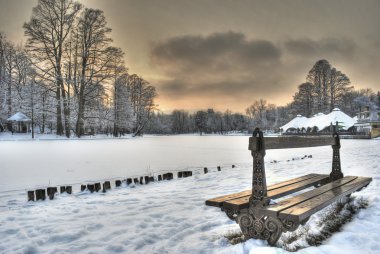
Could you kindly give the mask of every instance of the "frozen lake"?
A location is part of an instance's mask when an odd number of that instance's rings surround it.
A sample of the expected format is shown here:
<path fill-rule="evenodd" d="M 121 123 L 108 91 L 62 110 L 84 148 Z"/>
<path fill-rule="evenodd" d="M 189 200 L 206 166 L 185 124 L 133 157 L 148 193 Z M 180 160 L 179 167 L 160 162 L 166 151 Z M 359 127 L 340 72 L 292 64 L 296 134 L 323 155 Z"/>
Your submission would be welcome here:
<path fill-rule="evenodd" d="M 148 136 L 143 138 L 106 140 L 16 141 L 0 141 L 0 185 L 3 190 L 17 189 L 17 191 L 0 191 L 0 253 L 176 253 L 234 253 L 238 254 L 255 253 L 289 253 L 280 246 L 270 247 L 261 240 L 252 239 L 236 245 L 230 244 L 224 236 L 240 231 L 239 226 L 218 209 L 204 204 L 207 199 L 244 190 L 250 188 L 252 179 L 252 158 L 248 150 L 248 136 L 166 136 L 158 137 Z M 318 247 L 310 247 L 301 236 L 295 244 L 304 247 L 296 253 L 378 253 L 380 248 L 379 238 L 380 218 L 379 180 L 380 176 L 380 140 L 342 140 L 341 157 L 344 176 L 356 175 L 373 177 L 373 182 L 366 188 L 352 195 L 358 199 L 363 198 L 369 202 L 368 208 L 359 211 L 349 223 Z M 169 171 L 188 167 L 210 167 L 210 174 L 197 173 L 188 178 L 157 182 L 150 184 L 125 186 L 98 193 L 80 192 L 79 186 L 75 186 L 72 195 L 57 194 L 53 200 L 27 202 L 25 190 L 27 186 L 35 187 L 39 185 L 44 187 L 61 183 L 109 179 L 116 176 L 146 175 L 148 167 L 155 172 L 162 170 Z M 271 150 L 267 151 L 265 163 L 268 185 L 313 172 L 329 174 L 331 168 L 331 146 L 306 148 Z M 306 225 L 307 233 L 316 234 L 322 230 L 318 224 L 320 218 L 328 208 L 312 216 Z M 216 166 L 225 164 L 221 172 L 216 172 Z M 312 155 L 313 158 L 299 159 L 305 155 Z M 236 164 L 237 168 L 231 169 L 232 163 Z M 270 162 L 277 159 L 277 163 Z"/>
<path fill-rule="evenodd" d="M 70 184 L 122 177 L 124 178 L 168 171 L 180 170 L 185 168 L 208 167 L 215 168 L 219 166 L 251 162 L 251 156 L 248 150 L 248 136 L 193 136 L 148 136 L 140 138 L 122 139 L 88 140 L 57 140 L 13 141 L 0 141 L 0 191 L 11 190 L 23 190 L 40 186 L 45 187 L 51 185 Z"/>

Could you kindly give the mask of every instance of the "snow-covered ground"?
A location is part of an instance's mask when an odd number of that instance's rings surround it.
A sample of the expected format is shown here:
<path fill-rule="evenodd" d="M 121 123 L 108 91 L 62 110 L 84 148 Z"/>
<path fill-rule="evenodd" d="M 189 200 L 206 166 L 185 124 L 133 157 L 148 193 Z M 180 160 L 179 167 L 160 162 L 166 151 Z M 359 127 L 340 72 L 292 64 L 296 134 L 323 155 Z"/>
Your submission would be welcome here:
<path fill-rule="evenodd" d="M 0 178 L 2 191 L 0 198 L 0 253 L 287 253 L 283 249 L 269 246 L 262 240 L 251 240 L 232 246 L 224 236 L 239 231 L 238 225 L 229 219 L 217 208 L 205 206 L 204 201 L 210 198 L 247 189 L 251 184 L 251 162 L 247 137 L 217 137 L 175 136 L 171 137 L 152 137 L 123 140 L 53 141 L 36 141 L 0 142 Z M 351 221 L 320 246 L 300 249 L 298 253 L 379 253 L 380 249 L 380 150 L 380 140 L 342 140 L 342 166 L 345 175 L 373 176 L 373 181 L 368 187 L 353 195 L 369 200 L 369 207 L 360 211 Z M 211 172 L 205 175 L 200 170 L 192 177 L 129 187 L 114 188 L 106 193 L 79 193 L 79 186 L 75 185 L 73 195 L 57 195 L 53 201 L 26 202 L 26 191 L 21 185 L 44 185 L 47 181 L 38 179 L 52 170 L 49 180 L 56 184 L 82 177 L 89 181 L 133 174 L 145 175 L 147 164 L 153 172 L 161 170 L 180 169 L 187 166 L 209 166 Z M 332 150 L 328 147 L 307 148 L 266 151 L 266 170 L 269 184 L 313 172 L 326 174 L 330 171 Z M 312 216 L 308 224 L 313 225 L 321 213 Z M 225 164 L 221 172 L 217 172 L 216 165 Z M 290 160 L 312 154 L 313 158 Z M 229 163 L 234 163 L 238 166 L 232 170 Z M 69 165 L 65 172 L 58 172 L 65 169 L 64 165 Z M 73 150 L 82 155 L 77 158 Z M 279 163 L 268 163 L 274 159 Z M 39 176 L 30 179 L 35 173 Z"/>

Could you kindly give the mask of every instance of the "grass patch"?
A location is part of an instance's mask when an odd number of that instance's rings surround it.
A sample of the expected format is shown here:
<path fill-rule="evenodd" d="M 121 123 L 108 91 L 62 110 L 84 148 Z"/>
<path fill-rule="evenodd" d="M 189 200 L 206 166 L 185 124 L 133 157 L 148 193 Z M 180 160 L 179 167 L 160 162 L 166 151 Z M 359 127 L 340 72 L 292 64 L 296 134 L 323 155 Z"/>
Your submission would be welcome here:
<path fill-rule="evenodd" d="M 325 214 L 317 224 L 321 228 L 319 233 L 315 234 L 307 234 L 306 239 L 307 243 L 311 246 L 318 246 L 322 244 L 325 240 L 331 237 L 333 233 L 340 231 L 344 224 L 345 224 L 353 220 L 354 215 L 358 213 L 360 209 L 364 209 L 368 207 L 368 200 L 361 198 L 357 198 L 349 197 L 346 202 L 341 202 L 335 203 L 330 211 Z"/>
<path fill-rule="evenodd" d="M 228 233 L 224 236 L 227 239 L 230 244 L 234 245 L 245 242 L 247 240 L 243 234 L 242 232 L 238 231 L 232 231 Z"/>

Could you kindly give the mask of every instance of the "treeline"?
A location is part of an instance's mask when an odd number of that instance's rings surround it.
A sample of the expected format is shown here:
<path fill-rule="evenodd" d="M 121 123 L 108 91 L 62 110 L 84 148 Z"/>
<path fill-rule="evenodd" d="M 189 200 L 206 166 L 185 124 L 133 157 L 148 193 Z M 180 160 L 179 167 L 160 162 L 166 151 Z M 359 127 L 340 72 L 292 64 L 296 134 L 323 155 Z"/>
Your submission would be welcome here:
<path fill-rule="evenodd" d="M 353 117 L 358 113 L 361 107 L 380 108 L 380 92 L 375 93 L 370 89 L 365 89 L 355 90 L 347 75 L 331 66 L 327 60 L 318 60 L 306 76 L 306 82 L 299 85 L 298 90 L 293 97 L 293 101 L 284 106 L 277 106 L 268 102 L 263 99 L 258 99 L 245 109 L 245 114 L 233 113 L 228 110 L 224 113 L 220 112 L 216 112 L 212 109 L 192 113 L 182 110 L 175 110 L 170 114 L 156 113 L 152 116 L 152 120 L 145 130 L 149 133 L 164 134 L 195 133 L 195 132 L 204 133 L 224 134 L 234 132 L 252 132 L 254 127 L 259 127 L 268 131 L 278 131 L 280 127 L 288 122 L 299 114 L 308 117 L 321 112 L 327 114 L 337 107 L 347 114 Z"/>
<path fill-rule="evenodd" d="M 298 115 L 310 117 L 318 113 L 322 113 L 329 114 L 334 108 L 338 108 L 352 117 L 356 116 L 362 107 L 370 107 L 371 109 L 380 108 L 380 92 L 375 93 L 372 89 L 365 89 L 355 90 L 348 76 L 334 67 L 326 60 L 318 60 L 308 73 L 306 77 L 305 82 L 299 85 L 297 91 L 293 97 L 293 101 L 284 106 L 277 106 L 262 99 L 257 100 L 246 109 L 246 114 L 249 118 L 250 126 L 258 126 L 264 129 L 277 131 L 282 126 Z"/>
<path fill-rule="evenodd" d="M 155 87 L 138 75 L 129 73 L 124 61 L 124 52 L 119 48 L 112 46 L 111 30 L 108 26 L 103 11 L 95 9 L 87 8 L 73 0 L 39 0 L 37 6 L 33 8 L 31 20 L 23 25 L 27 41 L 25 46 L 17 46 L 8 40 L 4 34 L 0 34 L 0 116 L 9 117 L 19 111 L 25 113 L 32 118 L 33 125 L 38 126 L 42 133 L 54 131 L 57 135 L 73 136 L 73 134 L 79 137 L 85 134 L 110 133 L 116 136 L 126 133 L 141 134 L 155 108 L 154 100 L 157 95 Z"/>
<path fill-rule="evenodd" d="M 229 109 L 222 113 L 223 112 L 214 111 L 214 109 L 210 109 L 206 110 L 201 110 L 194 113 L 190 113 L 184 110 L 175 110 L 170 114 L 166 114 L 158 112 L 152 115 L 151 121 L 150 121 L 145 130 L 146 133 L 159 134 L 182 134 L 189 133 L 212 134 L 225 134 L 235 132 L 246 132 L 249 128 L 249 120 L 245 115 L 238 113 L 232 113 Z"/>

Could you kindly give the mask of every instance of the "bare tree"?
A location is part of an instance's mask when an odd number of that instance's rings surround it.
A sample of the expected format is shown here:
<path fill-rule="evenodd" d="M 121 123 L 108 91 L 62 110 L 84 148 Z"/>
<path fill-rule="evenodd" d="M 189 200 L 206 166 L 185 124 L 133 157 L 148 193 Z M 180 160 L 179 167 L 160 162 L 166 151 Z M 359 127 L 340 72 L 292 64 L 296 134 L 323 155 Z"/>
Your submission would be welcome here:
<path fill-rule="evenodd" d="M 82 136 L 84 133 L 84 127 L 86 106 L 103 91 L 102 82 L 110 78 L 111 72 L 111 63 L 116 62 L 115 59 L 116 58 L 123 54 L 118 50 L 109 47 L 109 44 L 112 40 L 107 36 L 111 31 L 111 29 L 107 27 L 107 23 L 103 11 L 86 8 L 79 18 L 78 24 L 78 28 L 75 32 L 75 59 L 73 67 L 74 78 L 78 72 L 79 77 L 79 81 L 74 83 L 74 91 L 76 95 L 78 106 L 76 126 L 76 133 L 78 137 Z"/>
<path fill-rule="evenodd" d="M 141 135 L 145 126 L 149 121 L 154 110 L 157 108 L 154 102 L 155 97 L 156 99 L 157 93 L 155 87 L 151 86 L 150 83 L 145 80 L 137 75 L 135 74 L 130 76 L 130 85 L 131 101 L 135 118 L 136 118 L 136 123 L 133 131 L 133 135 Z"/>
<path fill-rule="evenodd" d="M 300 114 L 309 117 L 312 115 L 313 109 L 314 100 L 313 93 L 313 86 L 311 83 L 307 82 L 298 86 L 298 92 L 293 96 L 293 100 L 292 104 L 293 110 L 295 110 L 296 114 Z"/>
<path fill-rule="evenodd" d="M 317 112 L 327 111 L 329 107 L 329 86 L 331 67 L 328 61 L 323 59 L 316 62 L 312 68 L 309 72 L 307 76 L 307 82 L 313 84 L 315 101 L 316 105 L 315 108 Z"/>
<path fill-rule="evenodd" d="M 350 86 L 351 83 L 349 78 L 343 73 L 341 71 L 337 70 L 334 68 L 332 68 L 330 74 L 330 80 L 329 84 L 330 92 L 330 111 L 332 111 L 334 107 L 338 106 L 341 104 L 342 96 L 353 89 L 353 86 Z"/>
<path fill-rule="evenodd" d="M 70 127 L 69 110 L 66 91 L 63 76 L 63 57 L 64 43 L 68 37 L 75 21 L 77 15 L 81 8 L 80 4 L 72 0 L 39 0 L 37 6 L 33 8 L 32 16 L 30 21 L 24 24 L 25 34 L 28 38 L 27 43 L 27 47 L 32 57 L 33 62 L 42 77 L 49 78 L 54 80 L 57 104 L 56 106 L 57 120 L 57 134 L 62 136 L 63 130 L 61 110 L 61 97 L 63 101 L 65 132 L 66 136 L 70 137 Z"/>

